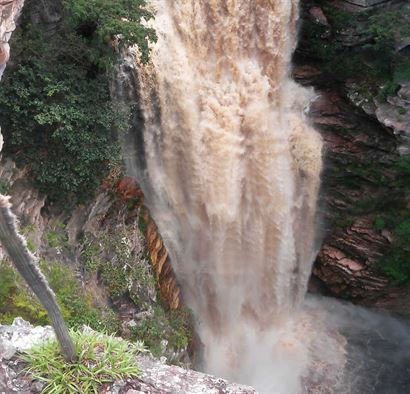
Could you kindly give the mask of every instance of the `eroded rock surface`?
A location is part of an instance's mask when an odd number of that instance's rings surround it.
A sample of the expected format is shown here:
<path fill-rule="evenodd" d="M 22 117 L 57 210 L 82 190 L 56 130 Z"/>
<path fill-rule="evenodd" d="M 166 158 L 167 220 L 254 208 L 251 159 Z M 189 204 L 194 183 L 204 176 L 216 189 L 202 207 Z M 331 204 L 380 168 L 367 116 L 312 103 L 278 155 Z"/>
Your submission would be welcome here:
<path fill-rule="evenodd" d="M 321 208 L 322 212 L 321 229 L 323 244 L 314 267 L 310 290 L 319 291 L 369 306 L 375 306 L 406 315 L 410 314 L 410 309 L 401 302 L 400 298 L 408 300 L 409 286 L 398 285 L 399 273 L 394 272 L 397 278 L 389 277 L 381 268 L 383 264 L 394 264 L 390 256 L 406 256 L 408 249 L 398 237 L 396 229 L 399 223 L 405 221 L 408 216 L 410 204 L 404 162 L 408 149 L 409 117 L 409 81 L 402 80 L 396 92 L 388 93 L 384 100 L 379 93 L 382 86 L 371 85 L 363 86 L 363 75 L 356 67 L 348 79 L 342 81 L 341 74 L 328 68 L 331 60 L 323 55 L 332 45 L 353 55 L 358 48 L 371 44 L 371 38 L 363 30 L 353 28 L 347 19 L 343 29 L 342 17 L 347 18 L 342 1 L 334 1 L 331 5 L 320 3 L 324 16 L 329 19 L 329 26 L 325 26 L 318 18 L 312 18 L 312 9 L 318 6 L 320 2 L 307 0 L 303 4 L 305 23 L 308 27 L 296 55 L 295 79 L 302 84 L 315 87 L 318 97 L 310 107 L 309 116 L 316 128 L 320 130 L 325 143 L 323 180 Z M 401 13 L 410 6 L 407 2 L 386 2 L 377 9 Z M 309 35 L 313 31 L 317 31 L 316 35 Z M 397 37 L 398 42 L 404 37 Z"/>
<path fill-rule="evenodd" d="M 10 50 L 9 41 L 12 33 L 15 29 L 17 20 L 19 17 L 24 4 L 24 0 L 0 0 L 0 80 L 10 56 Z"/>

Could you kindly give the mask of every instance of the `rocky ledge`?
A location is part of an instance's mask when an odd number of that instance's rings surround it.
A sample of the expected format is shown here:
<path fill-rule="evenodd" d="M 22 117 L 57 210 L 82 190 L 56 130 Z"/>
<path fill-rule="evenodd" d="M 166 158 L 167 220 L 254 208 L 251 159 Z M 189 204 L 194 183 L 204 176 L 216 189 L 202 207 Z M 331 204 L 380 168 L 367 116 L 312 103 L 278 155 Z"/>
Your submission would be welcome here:
<path fill-rule="evenodd" d="M 225 380 L 191 370 L 165 364 L 151 356 L 141 355 L 135 360 L 142 372 L 140 378 L 114 382 L 101 386 L 100 393 L 106 394 L 136 394 L 140 393 L 155 394 L 177 393 L 182 394 L 237 394 L 256 394 L 255 390 L 249 387 L 229 383 Z M 43 387 L 42 382 L 35 381 L 24 371 L 25 365 L 18 357 L 19 352 L 25 351 L 35 345 L 54 338 L 52 327 L 35 327 L 18 317 L 11 326 L 0 326 L 0 393 L 10 394 L 15 393 L 25 394 L 41 392 Z"/>
<path fill-rule="evenodd" d="M 8 43 L 12 33 L 16 27 L 16 22 L 21 12 L 25 0 L 0 0 L 0 66 L 0 80 L 10 56 L 10 47 Z"/>

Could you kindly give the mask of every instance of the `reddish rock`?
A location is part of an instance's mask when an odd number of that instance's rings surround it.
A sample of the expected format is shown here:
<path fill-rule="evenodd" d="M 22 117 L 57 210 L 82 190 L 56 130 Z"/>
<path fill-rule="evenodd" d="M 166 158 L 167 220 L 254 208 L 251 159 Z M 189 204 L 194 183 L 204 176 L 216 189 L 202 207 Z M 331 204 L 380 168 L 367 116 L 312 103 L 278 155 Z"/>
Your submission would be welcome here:
<path fill-rule="evenodd" d="M 9 58 L 9 47 L 8 42 L 10 38 L 12 33 L 16 27 L 16 22 L 20 15 L 24 2 L 24 0 L 1 0 L 0 3 L 0 80 L 5 68 L 5 64 L 6 64 Z"/>
<path fill-rule="evenodd" d="M 9 45 L 6 43 L 0 43 L 0 64 L 3 65 L 7 63 L 8 62 L 10 53 L 9 52 Z"/>
<path fill-rule="evenodd" d="M 323 246 L 318 256 L 314 271 L 314 275 L 322 281 L 325 287 L 329 289 L 332 293 L 338 296 L 358 301 L 363 300 L 378 299 L 390 286 L 388 279 L 380 276 L 373 268 L 376 261 L 382 256 L 384 251 L 390 242 L 385 236 L 377 231 L 372 229 L 372 222 L 370 218 L 365 217 L 356 221 L 353 225 L 340 229 L 336 230 L 335 234 Z"/>
<path fill-rule="evenodd" d="M 328 21 L 323 11 L 320 7 L 312 7 L 309 11 L 309 13 L 315 22 L 322 25 L 326 26 L 330 26 L 329 25 Z"/>
<path fill-rule="evenodd" d="M 304 84 L 307 84 L 307 82 L 311 82 L 314 78 L 318 77 L 321 73 L 321 71 L 315 67 L 308 65 L 302 65 L 300 66 L 295 66 L 293 70 L 293 78 L 300 82 Z"/>
<path fill-rule="evenodd" d="M 136 202 L 143 202 L 143 194 L 136 181 L 131 177 L 126 176 L 117 183 L 116 189 L 117 195 L 122 203 L 126 203 L 132 200 Z"/>
<path fill-rule="evenodd" d="M 182 303 L 180 291 L 166 248 L 155 224 L 150 215 L 148 210 L 146 210 L 144 217 L 146 224 L 146 240 L 148 249 L 150 252 L 151 262 L 155 272 L 159 285 L 162 299 L 164 300 L 171 309 L 177 309 L 181 307 Z"/>

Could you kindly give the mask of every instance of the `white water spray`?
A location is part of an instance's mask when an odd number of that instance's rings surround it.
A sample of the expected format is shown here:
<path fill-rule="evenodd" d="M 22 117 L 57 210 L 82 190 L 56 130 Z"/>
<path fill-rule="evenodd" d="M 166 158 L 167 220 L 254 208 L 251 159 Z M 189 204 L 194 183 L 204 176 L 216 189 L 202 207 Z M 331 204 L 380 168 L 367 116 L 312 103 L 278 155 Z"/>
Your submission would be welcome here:
<path fill-rule="evenodd" d="M 289 77 L 290 63 L 297 37 L 298 0 L 151 0 L 156 14 L 154 24 L 158 37 L 148 66 L 139 65 L 140 102 L 144 118 L 143 142 L 146 162 L 142 166 L 126 146 L 128 168 L 141 184 L 149 207 L 171 256 L 173 266 L 188 306 L 193 310 L 197 321 L 196 329 L 204 346 L 203 369 L 215 374 L 253 385 L 268 393 L 296 393 L 302 391 L 302 378 L 313 361 L 311 353 L 317 344 L 306 334 L 312 330 L 312 323 L 298 310 L 304 298 L 314 256 L 315 218 L 321 167 L 321 138 L 307 123 L 303 112 L 312 98 L 311 92 L 297 85 Z"/>

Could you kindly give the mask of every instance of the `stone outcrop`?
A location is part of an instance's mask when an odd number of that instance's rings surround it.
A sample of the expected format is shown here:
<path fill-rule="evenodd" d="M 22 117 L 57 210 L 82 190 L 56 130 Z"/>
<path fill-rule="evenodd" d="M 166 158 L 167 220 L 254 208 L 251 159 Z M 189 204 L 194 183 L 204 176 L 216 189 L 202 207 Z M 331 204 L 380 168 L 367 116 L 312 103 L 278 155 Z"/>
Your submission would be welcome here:
<path fill-rule="evenodd" d="M 368 115 L 377 119 L 379 123 L 388 129 L 391 129 L 396 136 L 402 140 L 399 150 L 401 154 L 410 154 L 410 81 L 403 80 L 396 92 L 389 95 L 384 101 L 377 97 L 364 97 L 360 92 L 360 88 L 354 83 L 349 83 L 346 85 L 347 91 L 347 96 L 353 104 L 364 111 Z"/>
<path fill-rule="evenodd" d="M 151 261 L 153 267 L 160 287 L 161 296 L 167 303 L 171 309 L 179 309 L 182 305 L 180 290 L 165 246 L 155 223 L 150 216 L 148 210 L 147 210 L 144 216 L 147 224 L 145 235 L 148 249 L 150 253 Z"/>
<path fill-rule="evenodd" d="M 233 384 L 219 378 L 175 366 L 164 364 L 158 360 L 149 356 L 142 355 L 137 357 L 135 361 L 141 370 L 141 376 L 137 379 L 109 383 L 102 385 L 99 391 L 102 394 L 111 394 L 115 393 L 122 394 L 164 394 L 168 393 L 189 394 L 256 394 L 255 390 L 249 387 Z M 22 372 L 25 366 L 18 358 L 16 352 L 27 350 L 32 346 L 54 337 L 51 327 L 34 327 L 20 319 L 16 319 L 12 326 L 0 326 L 0 372 L 0 392 L 27 394 L 41 392 L 43 385 L 37 381 L 33 381 L 29 374 Z"/>
<path fill-rule="evenodd" d="M 10 57 L 10 50 L 9 41 L 14 30 L 15 30 L 17 21 L 21 13 L 24 4 L 24 0 L 0 0 L 0 81 L 3 74 L 7 63 Z M 0 128 L 0 153 L 3 146 L 3 137 L 1 133 L 1 125 Z"/>
<path fill-rule="evenodd" d="M 24 0 L 0 0 L 0 80 L 10 56 L 10 50 L 9 41 L 12 33 L 15 29 L 17 20 L 20 15 L 24 2 Z"/>
<path fill-rule="evenodd" d="M 313 29 L 321 29 L 314 43 L 302 40 L 296 56 L 297 65 L 294 71 L 295 79 L 302 84 L 315 87 L 318 97 L 310 107 L 309 118 L 321 132 L 325 143 L 324 155 L 325 161 L 321 198 L 323 244 L 314 267 L 311 291 L 319 291 L 369 306 L 374 306 L 407 315 L 410 311 L 399 298 L 408 300 L 409 286 L 399 286 L 382 272 L 379 264 L 397 250 L 407 253 L 398 242 L 394 231 L 384 223 L 385 218 L 407 214 L 410 205 L 406 201 L 406 188 L 399 166 L 404 154 L 408 153 L 409 114 L 408 82 L 403 81 L 397 92 L 388 95 L 385 102 L 377 97 L 378 86 L 363 89 L 359 70 L 357 76 L 343 82 L 336 83 L 330 70 L 326 70 L 326 58 L 321 63 L 316 60 L 314 51 L 321 45 L 342 45 L 349 48 L 366 44 L 366 37 L 355 36 L 354 32 L 334 30 L 331 25 L 326 26 L 317 18 L 312 18 L 312 8 L 317 15 L 317 1 L 307 1 L 305 11 L 304 23 L 316 25 Z M 395 3 L 394 7 L 401 10 L 409 5 Z M 313 52 L 309 52 L 309 45 L 315 45 Z M 333 2 L 337 5 L 343 2 Z"/>

